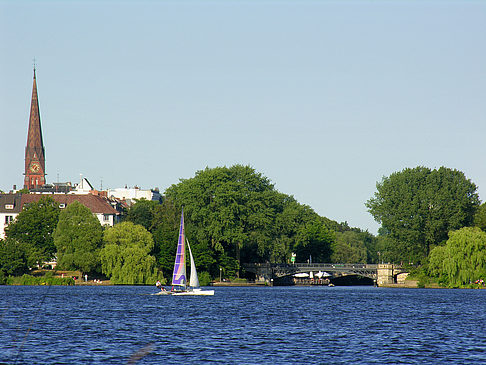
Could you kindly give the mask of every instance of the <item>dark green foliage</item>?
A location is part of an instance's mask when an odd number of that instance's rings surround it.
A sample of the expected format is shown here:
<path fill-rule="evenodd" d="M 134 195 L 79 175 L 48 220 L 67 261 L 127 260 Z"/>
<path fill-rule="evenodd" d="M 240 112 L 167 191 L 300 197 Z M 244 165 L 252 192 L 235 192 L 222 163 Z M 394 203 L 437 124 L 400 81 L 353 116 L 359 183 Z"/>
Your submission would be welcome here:
<path fill-rule="evenodd" d="M 103 230 L 98 220 L 87 207 L 76 201 L 71 204 L 60 213 L 58 224 L 54 234 L 54 241 L 57 248 L 57 258 L 59 267 L 68 270 L 80 270 L 86 273 L 99 271 L 100 262 L 99 257 L 99 251 L 101 247 L 102 241 Z"/>
<path fill-rule="evenodd" d="M 418 167 L 413 169 L 406 169 L 383 178 L 381 182 L 377 184 L 377 191 L 374 197 L 367 202 L 368 210 L 374 217 L 389 233 L 389 237 L 394 241 L 395 247 L 394 256 L 416 263 L 425 261 L 432 246 L 445 242 L 448 232 L 471 224 L 479 203 L 476 186 L 459 171 L 442 167 L 436 171 L 423 167 Z"/>
<path fill-rule="evenodd" d="M 127 213 L 126 220 L 131 222 L 142 226 L 149 231 L 153 231 L 152 223 L 154 218 L 155 211 L 159 205 L 159 202 L 153 201 L 149 201 L 145 199 L 141 199 L 136 201 L 136 203 L 129 208 Z"/>
<path fill-rule="evenodd" d="M 272 223 L 271 193 L 273 188 L 268 179 L 256 173 L 252 168 L 237 165 L 230 168 L 215 168 L 197 172 L 194 178 L 182 181 L 177 185 L 173 185 L 167 190 L 166 195 L 174 200 L 179 207 L 184 206 L 187 222 L 198 228 L 195 232 L 197 236 L 193 237 L 192 241 L 202 242 L 206 241 L 209 247 L 219 252 L 230 251 L 239 259 L 241 249 L 250 241 L 257 246 L 257 250 L 260 255 L 265 255 L 268 249 L 269 233 L 265 227 Z"/>
<path fill-rule="evenodd" d="M 375 246 L 377 258 L 376 263 L 391 263 L 389 262 L 401 263 L 406 259 L 408 263 L 410 258 L 406 257 L 400 256 L 400 252 L 401 248 L 398 248 L 394 241 L 389 234 L 385 234 L 376 236 L 376 242 Z"/>
<path fill-rule="evenodd" d="M 209 273 L 204 271 L 205 272 L 202 272 L 198 273 L 198 277 L 200 286 L 207 286 L 211 284 L 211 277 Z"/>
<path fill-rule="evenodd" d="M 478 227 L 484 231 L 486 232 L 486 203 L 483 203 L 478 209 L 474 217 L 474 226 Z"/>
<path fill-rule="evenodd" d="M 42 198 L 37 202 L 25 206 L 23 211 L 17 216 L 15 220 L 6 227 L 5 231 L 6 237 L 15 241 L 28 244 L 31 248 L 30 253 L 32 257 L 28 260 L 40 263 L 52 259 L 56 251 L 53 238 L 53 233 L 57 225 L 59 214 L 58 204 L 52 198 L 47 196 Z"/>
<path fill-rule="evenodd" d="M 230 278 L 234 278 L 238 277 L 238 275 L 240 267 L 238 261 L 234 258 L 227 255 L 223 253 L 223 254 L 219 255 L 218 262 L 219 267 L 222 269 L 222 274 L 226 277 Z M 218 274 L 219 276 L 219 271 Z"/>
<path fill-rule="evenodd" d="M 31 255 L 32 248 L 30 244 L 15 241 L 9 237 L 5 240 L 0 242 L 0 271 L 6 276 L 19 276 L 30 271 L 30 267 L 35 263 L 31 261 L 32 253 Z"/>
<path fill-rule="evenodd" d="M 334 233 L 328 230 L 324 223 L 316 218 L 316 220 L 307 222 L 299 228 L 297 235 L 296 243 L 294 248 L 296 255 L 296 260 L 299 262 L 330 262 L 331 245 L 334 240 Z"/>
<path fill-rule="evenodd" d="M 362 238 L 359 233 L 352 231 L 342 232 L 336 232 L 336 239 L 332 246 L 332 250 L 331 261 L 334 263 L 367 263 L 367 249 L 365 244 Z"/>
<path fill-rule="evenodd" d="M 310 252 L 303 247 L 307 245 L 308 237 L 306 237 L 306 225 L 313 222 L 330 230 L 329 226 L 332 221 L 318 216 L 310 207 L 298 203 L 293 197 L 278 193 L 279 204 L 281 207 L 275 217 L 275 224 L 273 228 L 273 248 L 269 262 L 289 262 L 292 253 L 299 249 L 301 252 L 302 259 L 308 260 Z M 323 248 L 327 251 L 327 246 Z"/>
<path fill-rule="evenodd" d="M 155 208 L 153 216 L 152 227 L 154 227 L 153 235 L 154 245 L 152 252 L 156 259 L 157 267 L 162 270 L 164 277 L 169 278 L 171 277 L 175 259 L 180 221 L 180 211 L 175 206 L 172 200 L 166 198 L 162 203 Z"/>

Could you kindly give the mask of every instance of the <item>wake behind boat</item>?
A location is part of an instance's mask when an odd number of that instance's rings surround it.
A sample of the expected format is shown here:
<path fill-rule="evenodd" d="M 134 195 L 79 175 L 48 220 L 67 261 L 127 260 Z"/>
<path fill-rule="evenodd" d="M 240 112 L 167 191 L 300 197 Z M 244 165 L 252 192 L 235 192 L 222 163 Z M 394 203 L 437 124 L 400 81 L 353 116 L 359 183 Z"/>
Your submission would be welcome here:
<path fill-rule="evenodd" d="M 170 295 L 183 296 L 200 295 L 209 296 L 214 295 L 214 290 L 205 290 L 200 287 L 195 264 L 189 242 L 185 237 L 184 222 L 184 216 L 182 210 L 178 242 L 172 281 L 172 288 L 169 292 L 163 288 L 160 292 L 155 293 L 154 295 Z M 186 253 L 185 246 L 186 242 L 189 249 L 191 268 L 189 286 L 187 286 L 186 273 Z"/>

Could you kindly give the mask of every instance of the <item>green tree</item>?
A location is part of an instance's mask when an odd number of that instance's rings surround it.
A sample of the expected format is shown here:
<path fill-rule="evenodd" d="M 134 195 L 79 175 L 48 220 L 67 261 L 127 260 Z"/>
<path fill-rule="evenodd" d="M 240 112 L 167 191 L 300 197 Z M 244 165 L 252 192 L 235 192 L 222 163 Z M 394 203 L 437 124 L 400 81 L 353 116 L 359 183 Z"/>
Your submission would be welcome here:
<path fill-rule="evenodd" d="M 154 212 L 157 208 L 159 206 L 159 202 L 155 201 L 151 201 L 144 199 L 140 199 L 128 209 L 126 220 L 131 222 L 135 224 L 141 225 L 149 231 L 153 232 L 152 222 L 154 218 Z"/>
<path fill-rule="evenodd" d="M 196 250 L 197 245 L 202 244 L 219 253 L 225 253 L 235 258 L 240 263 L 241 252 L 249 245 L 254 246 L 258 255 L 262 257 L 268 257 L 271 251 L 272 225 L 275 215 L 274 209 L 275 203 L 274 187 L 267 178 L 258 173 L 252 168 L 248 166 L 236 165 L 230 168 L 222 167 L 198 171 L 193 179 L 182 180 L 178 185 L 172 185 L 166 192 L 166 196 L 170 198 L 180 207 L 184 206 L 187 227 L 193 227 L 191 246 L 194 244 Z M 212 273 L 219 275 L 219 267 L 215 266 Z"/>
<path fill-rule="evenodd" d="M 33 261 L 39 264 L 45 261 L 48 261 L 53 258 L 56 251 L 53 239 L 53 233 L 57 225 L 59 214 L 59 209 L 58 204 L 50 197 L 47 196 L 42 198 L 37 202 L 32 203 L 24 207 L 23 211 L 19 213 L 15 220 L 6 227 L 5 231 L 6 237 L 18 242 L 22 242 L 31 246 L 29 250 L 31 257 L 28 261 Z"/>
<path fill-rule="evenodd" d="M 162 270 L 164 277 L 168 278 L 171 277 L 176 253 L 181 212 L 170 198 L 165 198 L 162 203 L 155 208 L 153 214 L 152 226 L 154 229 L 153 235 L 154 243 L 153 253 L 156 259 L 157 267 Z"/>
<path fill-rule="evenodd" d="M 376 262 L 381 263 L 387 263 L 392 262 L 401 263 L 404 258 L 400 249 L 397 249 L 394 239 L 390 236 L 389 232 L 382 228 L 378 229 L 378 235 L 376 238 L 375 248 L 377 256 Z"/>
<path fill-rule="evenodd" d="M 270 262 L 289 262 L 291 255 L 299 248 L 297 244 L 298 240 L 302 238 L 302 230 L 307 223 L 319 220 L 330 230 L 329 225 L 330 220 L 320 217 L 308 206 L 298 203 L 293 197 L 278 193 L 280 202 L 276 205 L 279 207 L 275 209 L 276 214 L 275 218 L 275 222 L 272 226 L 273 230 L 272 254 L 270 258 Z"/>
<path fill-rule="evenodd" d="M 347 231 L 342 233 L 337 231 L 336 235 L 336 239 L 332 246 L 331 261 L 335 263 L 367 263 L 367 249 L 363 240 L 358 232 L 351 231 Z"/>
<path fill-rule="evenodd" d="M 443 282 L 454 287 L 467 285 L 479 279 L 486 279 L 486 233 L 476 227 L 466 227 L 459 230 L 451 232 L 448 241 L 444 247 L 435 247 L 431 252 L 429 262 L 429 273 L 434 276 L 440 277 Z"/>
<path fill-rule="evenodd" d="M 152 236 L 143 226 L 134 224 L 130 222 L 124 222 L 107 229 L 104 233 L 104 239 L 105 245 L 100 254 L 102 267 L 102 272 L 109 277 L 114 284 L 149 284 L 153 283 L 158 279 L 162 279 L 158 273 L 155 266 L 155 257 L 151 255 L 154 244 Z"/>
<path fill-rule="evenodd" d="M 474 226 L 478 227 L 484 231 L 486 232 L 486 203 L 483 203 L 478 209 L 474 217 Z"/>
<path fill-rule="evenodd" d="M 432 246 L 445 242 L 448 232 L 471 224 L 479 202 L 476 186 L 459 171 L 442 167 L 436 171 L 423 167 L 418 167 L 394 173 L 377 184 L 377 192 L 366 204 L 373 217 L 387 230 L 394 241 L 399 255 L 403 260 L 407 259 L 414 262 L 423 262 L 427 257 Z"/>
<path fill-rule="evenodd" d="M 29 272 L 35 262 L 31 261 L 32 256 L 31 254 L 32 246 L 26 243 L 16 241 L 8 237 L 6 240 L 0 240 L 0 271 L 2 271 L 5 276 L 20 276 Z"/>
<path fill-rule="evenodd" d="M 69 270 L 80 270 L 86 273 L 98 271 L 100 263 L 99 258 L 99 251 L 101 247 L 102 241 L 103 230 L 97 218 L 92 214 L 90 210 L 79 202 L 75 201 L 69 205 L 61 212 L 57 226 L 54 235 L 54 242 L 57 249 L 57 258 L 59 267 Z"/>
<path fill-rule="evenodd" d="M 334 232 L 329 231 L 323 222 L 318 220 L 307 222 L 307 223 L 299 228 L 295 247 L 296 259 L 299 262 L 304 262 L 308 260 L 314 262 L 330 262 L 331 245 L 334 240 Z"/>

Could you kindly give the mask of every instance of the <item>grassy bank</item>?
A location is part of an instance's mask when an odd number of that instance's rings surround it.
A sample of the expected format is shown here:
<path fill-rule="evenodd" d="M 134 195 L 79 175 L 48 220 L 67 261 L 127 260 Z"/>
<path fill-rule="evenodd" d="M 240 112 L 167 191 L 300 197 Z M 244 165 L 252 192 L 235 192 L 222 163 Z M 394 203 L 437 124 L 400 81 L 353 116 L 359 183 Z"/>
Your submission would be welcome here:
<path fill-rule="evenodd" d="M 56 277 L 53 275 L 36 276 L 25 274 L 20 277 L 14 277 L 10 276 L 6 278 L 5 283 L 7 285 L 75 285 L 75 280 L 71 277 Z"/>

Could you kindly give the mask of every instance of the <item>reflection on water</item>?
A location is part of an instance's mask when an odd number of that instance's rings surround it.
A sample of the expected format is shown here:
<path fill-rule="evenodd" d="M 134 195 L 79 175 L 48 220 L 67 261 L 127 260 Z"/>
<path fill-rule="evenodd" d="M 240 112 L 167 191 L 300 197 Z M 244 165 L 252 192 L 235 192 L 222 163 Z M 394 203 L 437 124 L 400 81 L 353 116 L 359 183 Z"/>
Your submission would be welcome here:
<path fill-rule="evenodd" d="M 462 363 L 467 364 L 484 363 L 486 358 L 486 290 L 466 290 L 390 289 L 366 287 L 332 287 L 216 288 L 215 297 L 189 297 L 151 296 L 156 288 L 127 286 L 105 287 L 26 287 L 0 286 L 0 363 L 112 364 L 129 363 L 148 364 L 177 363 L 205 363 L 210 362 L 255 364 L 388 363 L 427 364 Z"/>

